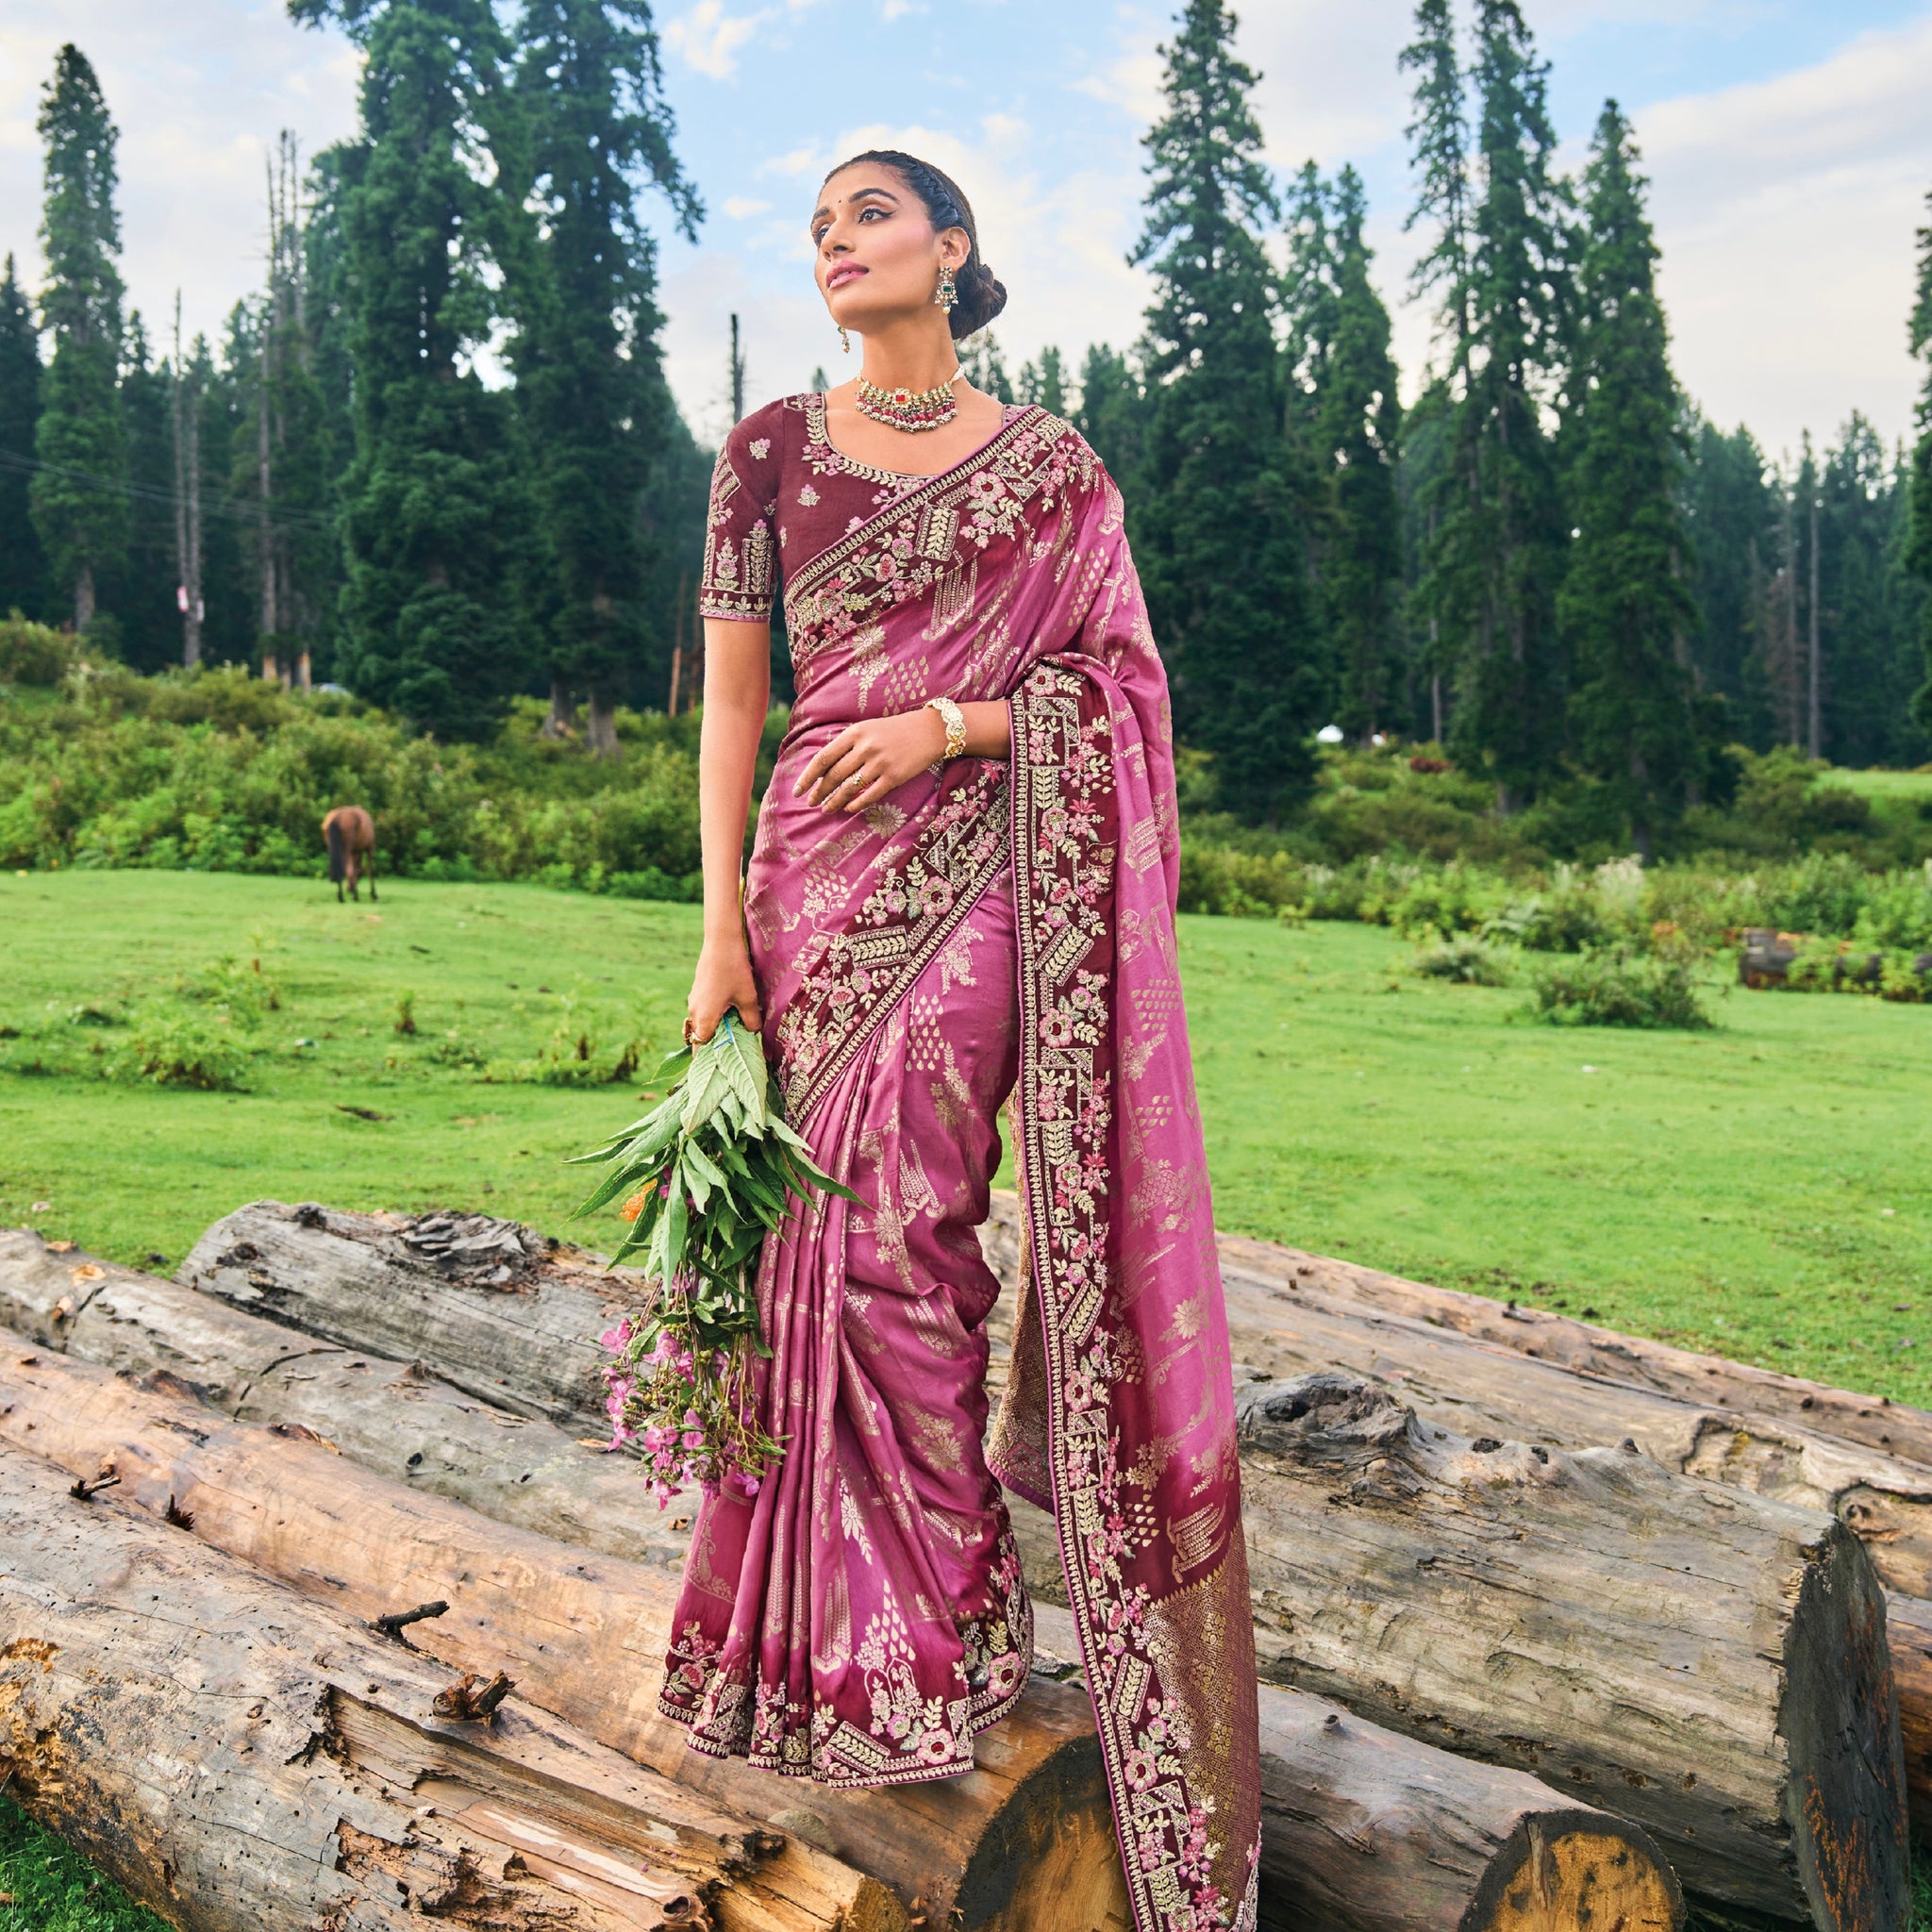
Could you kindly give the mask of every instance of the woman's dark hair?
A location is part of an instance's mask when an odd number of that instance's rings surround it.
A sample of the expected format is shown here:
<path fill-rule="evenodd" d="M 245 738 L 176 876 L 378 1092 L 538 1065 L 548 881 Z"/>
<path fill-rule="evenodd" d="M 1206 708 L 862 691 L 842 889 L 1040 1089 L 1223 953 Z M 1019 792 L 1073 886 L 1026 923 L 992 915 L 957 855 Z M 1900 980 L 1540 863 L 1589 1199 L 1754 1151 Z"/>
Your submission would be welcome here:
<path fill-rule="evenodd" d="M 1007 291 L 981 259 L 974 217 L 963 192 L 945 173 L 929 163 L 899 151 L 868 151 L 853 157 L 828 173 L 827 179 L 856 165 L 870 163 L 888 168 L 897 174 L 923 204 L 936 231 L 958 226 L 968 237 L 969 252 L 964 264 L 954 273 L 958 298 L 948 316 L 953 340 L 962 340 L 990 324 L 1006 307 Z"/>

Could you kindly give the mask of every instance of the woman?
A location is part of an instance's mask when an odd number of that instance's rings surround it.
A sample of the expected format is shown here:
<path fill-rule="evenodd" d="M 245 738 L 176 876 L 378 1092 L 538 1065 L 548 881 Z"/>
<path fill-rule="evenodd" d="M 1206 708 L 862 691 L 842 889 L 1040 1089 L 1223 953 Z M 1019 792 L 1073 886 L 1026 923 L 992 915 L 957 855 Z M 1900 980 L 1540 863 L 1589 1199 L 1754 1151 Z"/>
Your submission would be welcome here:
<path fill-rule="evenodd" d="M 735 1483 L 700 1508 L 660 1703 L 700 1750 L 849 1787 L 952 1776 L 972 1767 L 974 1736 L 1010 1709 L 1026 1681 L 1033 1622 L 999 1482 L 1055 1511 L 1140 1932 L 1254 1924 L 1258 1800 L 1253 1655 L 1226 1332 L 1175 959 L 1176 834 L 1167 694 L 1109 477 L 1075 432 L 1039 408 L 1007 408 L 963 382 L 953 345 L 1003 308 L 963 195 L 941 172 L 904 154 L 866 153 L 828 176 L 810 224 L 818 284 L 842 338 L 865 341 L 857 381 L 766 406 L 733 429 L 715 469 L 702 597 L 707 659 L 701 768 L 706 927 L 686 1030 L 707 1040 L 728 1008 L 767 1033 L 795 1124 L 860 1206 L 828 1200 L 767 1242 L 758 1294 L 772 1360 L 759 1384 L 763 1424 L 787 1452 L 755 1494 Z M 998 1289 L 977 1248 L 1010 1092 L 1030 1255 L 1011 1380 L 988 1445 L 985 1321 Z M 741 908 L 740 853 L 769 684 L 770 607 L 781 585 L 798 697 L 760 817 Z"/>

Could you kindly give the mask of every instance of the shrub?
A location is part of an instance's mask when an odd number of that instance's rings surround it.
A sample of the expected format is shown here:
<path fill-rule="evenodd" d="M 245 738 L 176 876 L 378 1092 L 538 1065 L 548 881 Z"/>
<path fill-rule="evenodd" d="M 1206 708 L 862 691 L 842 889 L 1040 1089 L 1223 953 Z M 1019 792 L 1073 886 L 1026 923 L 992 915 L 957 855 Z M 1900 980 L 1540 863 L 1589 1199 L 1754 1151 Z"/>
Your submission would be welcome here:
<path fill-rule="evenodd" d="M 1530 1014 L 1552 1024 L 1703 1030 L 1715 1024 L 1699 999 L 1690 965 L 1681 960 L 1648 957 L 1624 948 L 1600 950 L 1546 962 L 1536 969 Z"/>
<path fill-rule="evenodd" d="M 24 619 L 16 610 L 0 624 L 0 682 L 50 689 L 58 685 L 82 657 L 79 640 L 51 627 Z"/>
<path fill-rule="evenodd" d="M 110 1070 L 121 1076 L 149 1080 L 159 1086 L 180 1086 L 208 1091 L 240 1091 L 244 1085 L 249 1054 L 231 1028 L 190 1011 L 162 1009 L 144 1012 L 136 1022 L 128 1042 Z"/>
<path fill-rule="evenodd" d="M 1499 987 L 1509 984 L 1513 976 L 1512 963 L 1507 954 L 1468 934 L 1458 934 L 1420 950 L 1410 961 L 1410 972 L 1422 976 L 1440 978 L 1462 984 Z"/>

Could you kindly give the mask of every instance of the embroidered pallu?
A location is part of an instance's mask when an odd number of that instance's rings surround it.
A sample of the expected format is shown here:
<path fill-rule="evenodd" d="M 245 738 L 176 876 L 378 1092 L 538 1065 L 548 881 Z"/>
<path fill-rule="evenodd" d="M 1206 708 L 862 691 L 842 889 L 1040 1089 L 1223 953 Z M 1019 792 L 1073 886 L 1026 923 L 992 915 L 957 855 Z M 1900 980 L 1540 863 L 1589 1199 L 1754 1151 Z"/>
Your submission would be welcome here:
<path fill-rule="evenodd" d="M 787 1451 L 754 1494 L 735 1483 L 701 1505 L 659 1703 L 700 1748 L 841 1786 L 951 1776 L 971 1766 L 973 1738 L 1018 1700 L 1031 1656 L 1031 1614 L 999 1483 L 1053 1511 L 1139 1932 L 1254 1925 L 1259 1799 L 1254 1660 L 1228 1344 L 1175 953 L 1176 829 L 1168 696 L 1109 477 L 1079 436 L 1041 408 L 1014 409 L 987 446 L 940 477 L 908 479 L 849 460 L 825 437 L 822 397 L 801 396 L 760 410 L 732 432 L 714 477 L 701 607 L 710 617 L 762 617 L 779 585 L 798 691 L 746 873 L 746 927 L 788 1111 L 820 1161 L 858 1197 L 814 1204 L 766 1244 L 758 1290 L 771 1357 L 757 1380 L 761 1421 Z M 1009 702 L 1010 758 L 954 760 L 853 818 L 791 797 L 796 771 L 852 720 L 912 709 L 935 695 Z M 988 1430 L 985 1318 L 999 1291 L 976 1247 L 1010 1093 L 1027 1256 L 1011 1378 Z"/>

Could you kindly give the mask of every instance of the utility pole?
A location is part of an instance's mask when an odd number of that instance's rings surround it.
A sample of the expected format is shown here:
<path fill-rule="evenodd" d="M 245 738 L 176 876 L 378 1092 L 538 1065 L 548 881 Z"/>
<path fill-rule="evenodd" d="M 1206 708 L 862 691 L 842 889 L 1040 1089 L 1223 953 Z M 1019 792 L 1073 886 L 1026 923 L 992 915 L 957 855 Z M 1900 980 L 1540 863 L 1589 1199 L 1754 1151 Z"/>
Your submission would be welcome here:
<path fill-rule="evenodd" d="M 1807 681 L 1807 756 L 1814 760 L 1822 757 L 1821 676 L 1821 644 L 1819 508 L 1817 485 L 1814 476 L 1809 495 L 1809 574 Z"/>
<path fill-rule="evenodd" d="M 729 373 L 732 416 L 734 425 L 744 417 L 744 391 L 745 362 L 741 351 L 740 317 L 735 312 L 730 315 L 730 360 Z"/>
<path fill-rule="evenodd" d="M 200 664 L 202 652 L 201 526 L 198 397 L 184 359 L 181 323 L 181 294 L 177 288 L 175 314 L 174 347 L 173 420 L 175 531 L 177 564 L 177 602 L 183 620 L 183 664 L 191 669 Z"/>
<path fill-rule="evenodd" d="M 1796 659 L 1798 648 L 1797 609 L 1797 560 L 1793 506 L 1795 483 L 1783 490 L 1784 584 L 1783 630 L 1779 684 L 1788 735 L 1787 741 L 1795 744 L 1800 737 L 1799 704 Z"/>
<path fill-rule="evenodd" d="M 271 412 L 274 404 L 271 372 L 275 332 L 275 293 L 279 253 L 275 161 L 266 159 L 269 218 L 269 291 L 262 312 L 258 348 L 258 430 L 257 439 L 258 626 L 262 655 L 261 675 L 264 681 L 280 682 L 277 650 L 279 629 L 271 506 L 273 480 Z"/>

